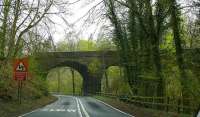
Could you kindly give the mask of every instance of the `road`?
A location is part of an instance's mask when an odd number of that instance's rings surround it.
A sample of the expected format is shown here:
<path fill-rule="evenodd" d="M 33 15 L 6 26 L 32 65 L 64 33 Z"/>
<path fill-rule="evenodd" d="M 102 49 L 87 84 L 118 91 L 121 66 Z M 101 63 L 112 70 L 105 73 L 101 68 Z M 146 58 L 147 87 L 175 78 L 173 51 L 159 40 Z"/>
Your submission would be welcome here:
<path fill-rule="evenodd" d="M 38 109 L 32 112 L 19 116 L 20 117 L 134 117 L 130 115 L 112 107 L 111 106 L 100 101 L 96 99 L 89 97 L 75 97 L 71 96 L 57 95 L 58 99 L 57 101 L 40 109 Z"/>

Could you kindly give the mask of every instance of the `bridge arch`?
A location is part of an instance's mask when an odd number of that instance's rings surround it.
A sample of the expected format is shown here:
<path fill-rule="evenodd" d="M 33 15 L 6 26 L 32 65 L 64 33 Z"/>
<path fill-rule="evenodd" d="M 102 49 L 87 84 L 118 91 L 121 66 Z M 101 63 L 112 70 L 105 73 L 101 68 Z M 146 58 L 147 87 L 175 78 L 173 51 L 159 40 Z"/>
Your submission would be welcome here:
<path fill-rule="evenodd" d="M 70 67 L 64 66 L 66 67 L 57 67 L 52 69 L 47 72 L 46 81 L 46 82 L 48 85 L 49 92 L 55 93 L 58 94 L 83 94 L 83 78 L 80 73 L 76 70 Z M 71 70 L 75 71 L 74 72 L 74 79 L 72 79 L 72 77 L 73 75 Z M 73 86 L 73 81 L 75 81 L 74 84 Z"/>
<path fill-rule="evenodd" d="M 83 87 L 83 92 L 84 94 L 88 94 L 89 92 L 88 81 L 89 83 L 89 76 L 88 69 L 87 65 L 85 65 L 75 61 L 71 61 L 67 60 L 67 61 L 62 62 L 53 66 L 50 68 L 48 69 L 51 69 L 59 67 L 68 67 L 72 68 L 78 72 L 79 72 L 83 79 L 83 85 L 82 83 Z"/>

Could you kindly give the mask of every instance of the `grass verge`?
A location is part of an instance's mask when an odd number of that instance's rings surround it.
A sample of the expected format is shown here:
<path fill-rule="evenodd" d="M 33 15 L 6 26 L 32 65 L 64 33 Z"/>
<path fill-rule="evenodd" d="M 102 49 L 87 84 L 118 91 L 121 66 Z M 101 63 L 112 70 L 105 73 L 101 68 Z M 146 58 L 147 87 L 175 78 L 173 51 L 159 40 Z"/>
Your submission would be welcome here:
<path fill-rule="evenodd" d="M 191 117 L 193 116 L 180 114 L 174 113 L 169 112 L 171 113 L 169 113 L 161 111 L 150 109 L 144 108 L 140 108 L 135 106 L 131 104 L 132 105 L 123 102 L 116 99 L 106 97 L 98 96 L 93 96 L 93 97 L 106 103 L 116 108 L 132 115 L 136 117 Z"/>
<path fill-rule="evenodd" d="M 22 104 L 21 105 L 16 101 L 10 101 L 8 102 L 0 101 L 0 113 L 1 117 L 17 117 L 22 114 L 29 112 L 42 107 L 51 103 L 52 103 L 57 100 L 57 98 L 53 96 L 46 96 L 48 97 L 43 97 L 39 99 L 35 100 L 22 100 Z"/>

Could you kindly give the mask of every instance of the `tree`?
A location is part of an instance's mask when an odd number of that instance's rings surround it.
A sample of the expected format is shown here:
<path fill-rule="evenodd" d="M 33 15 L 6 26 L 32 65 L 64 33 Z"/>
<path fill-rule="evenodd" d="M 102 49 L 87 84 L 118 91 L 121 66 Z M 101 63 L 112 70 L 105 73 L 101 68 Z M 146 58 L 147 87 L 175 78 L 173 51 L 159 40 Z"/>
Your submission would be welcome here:
<path fill-rule="evenodd" d="M 56 51 L 61 51 L 66 52 L 64 51 L 69 51 L 69 49 L 68 44 L 64 41 L 60 41 L 56 44 L 57 48 L 56 46 Z"/>
<path fill-rule="evenodd" d="M 98 40 L 97 38 L 96 47 L 97 45 L 97 50 L 102 51 L 116 50 L 116 48 L 112 41 L 112 40 L 104 38 L 99 38 Z"/>
<path fill-rule="evenodd" d="M 44 23 L 48 23 L 43 19 L 48 19 L 48 15 L 53 13 L 50 12 L 53 5 L 55 5 L 55 1 L 53 0 L 1 0 L 0 3 L 0 40 L 0 68 L 4 75 L 1 75 L 0 80 L 1 84 L 0 85 L 0 90 L 6 91 L 7 95 L 12 95 L 16 93 L 7 93 L 16 88 L 15 84 L 12 80 L 12 59 L 17 58 L 23 57 L 26 55 L 30 55 L 37 52 L 52 51 L 54 50 L 54 46 L 53 41 L 51 35 L 45 36 L 41 34 L 44 34 L 39 26 Z M 39 97 L 48 94 L 45 83 L 43 75 L 39 74 L 36 68 L 29 71 L 33 74 L 35 74 L 31 77 L 37 77 L 30 81 L 27 82 L 27 86 L 31 86 L 26 91 L 30 93 L 28 96 L 32 95 L 33 98 L 38 96 Z M 30 66 L 37 66 L 36 62 L 31 61 L 34 57 L 31 55 L 30 62 Z M 36 31 L 40 28 L 40 32 Z"/>
<path fill-rule="evenodd" d="M 4 58 L 5 56 L 5 51 L 6 43 L 7 39 L 6 41 L 7 35 L 6 35 L 8 31 L 8 21 L 7 23 L 9 16 L 10 8 L 11 4 L 11 0 L 4 0 L 3 3 L 4 7 L 2 8 L 3 14 L 2 21 L 3 19 L 2 23 L 3 22 L 1 26 L 0 27 L 1 27 L 0 34 L 0 43 L 1 41 L 0 50 L 0 58 Z"/>
<path fill-rule="evenodd" d="M 114 41 L 116 45 L 118 50 L 119 50 L 119 54 L 121 58 L 122 67 L 123 66 L 125 67 L 124 71 L 126 76 L 127 76 L 128 82 L 130 86 L 131 88 L 132 86 L 132 90 L 135 90 L 133 86 L 134 81 L 133 83 L 134 78 L 133 80 L 132 76 L 131 71 L 133 65 L 130 63 L 132 63 L 131 60 L 132 58 L 130 52 L 130 47 L 127 36 L 126 35 L 126 30 L 124 30 L 123 26 L 119 19 L 117 15 L 117 13 L 115 5 L 116 5 L 115 1 L 111 0 L 106 1 L 104 0 L 104 3 L 107 8 L 108 8 L 107 12 L 107 16 L 113 25 L 114 29 Z M 135 91 L 134 91 L 135 93 L 137 92 Z"/>
<path fill-rule="evenodd" d="M 193 14 L 197 16 L 196 17 L 194 21 L 192 18 L 188 21 L 188 27 L 187 25 L 188 31 L 188 32 L 190 39 L 190 43 L 189 41 L 190 48 L 199 48 L 200 46 L 199 44 L 200 40 L 200 27 L 199 29 L 200 25 L 200 1 L 198 0 L 199 1 L 194 1 L 193 4 L 195 10 L 195 14 Z"/>
<path fill-rule="evenodd" d="M 80 51 L 93 51 L 97 50 L 96 43 L 94 41 L 88 40 L 79 40 L 77 44 L 77 50 Z"/>
<path fill-rule="evenodd" d="M 178 64 L 181 79 L 182 91 L 183 98 L 187 98 L 191 96 L 190 95 L 188 83 L 188 77 L 185 64 L 183 54 L 182 44 L 181 35 L 181 31 L 180 26 L 181 22 L 180 15 L 180 10 L 179 12 L 177 2 L 176 0 L 172 0 L 171 2 L 170 0 L 171 16 L 171 20 L 170 20 L 171 22 L 173 33 L 175 45 L 176 52 L 176 56 L 177 66 Z"/>
<path fill-rule="evenodd" d="M 1 31 L 1 35 L 0 42 L 1 40 L 1 45 L 0 49 L 1 57 L 12 58 L 12 57 L 16 57 L 18 53 L 21 49 L 25 40 L 23 36 L 26 33 L 31 29 L 40 23 L 42 20 L 48 13 L 53 3 L 53 0 L 42 1 L 40 0 L 35 1 L 33 0 L 29 1 L 15 0 L 14 1 L 10 0 L 3 0 L 3 5 L 2 10 L 3 8 L 3 13 L 2 17 L 3 21 L 2 25 L 0 26 L 2 30 Z"/>
<path fill-rule="evenodd" d="M 148 0 L 147 1 L 131 0 L 126 0 L 126 2 L 119 0 L 111 0 L 103 2 L 108 7 L 107 15 L 113 25 L 115 31 L 114 34 L 114 41 L 118 48 L 122 62 L 123 66 L 125 66 L 125 70 L 128 80 L 130 86 L 137 95 L 137 91 L 134 85 L 136 85 L 138 81 L 138 74 L 141 74 L 142 67 L 138 59 L 140 55 L 150 55 L 153 57 L 147 57 L 146 62 L 150 61 L 149 59 L 153 60 L 156 75 L 160 83 L 158 90 L 158 96 L 164 96 L 164 79 L 162 73 L 162 67 L 160 55 L 160 41 L 162 37 L 164 31 L 163 26 L 164 28 L 164 20 L 166 16 L 164 9 L 165 0 L 156 0 L 156 10 L 153 9 L 152 1 Z M 123 21 L 120 15 L 121 11 L 124 11 L 122 15 L 128 18 Z M 118 12 L 118 7 L 123 6 L 120 10 L 122 10 Z M 156 11 L 156 17 L 153 15 Z"/>

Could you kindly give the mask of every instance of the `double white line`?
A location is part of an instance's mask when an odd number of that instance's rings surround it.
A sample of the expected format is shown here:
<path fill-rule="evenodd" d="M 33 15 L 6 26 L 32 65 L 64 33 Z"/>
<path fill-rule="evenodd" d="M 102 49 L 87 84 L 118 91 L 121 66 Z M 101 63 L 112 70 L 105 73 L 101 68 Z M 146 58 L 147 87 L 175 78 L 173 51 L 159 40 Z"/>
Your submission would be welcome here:
<path fill-rule="evenodd" d="M 77 105 L 78 111 L 80 117 L 83 117 L 83 113 L 82 115 L 81 110 L 81 108 L 84 114 L 84 117 L 90 117 L 82 103 L 81 100 L 76 97 L 75 97 Z"/>

